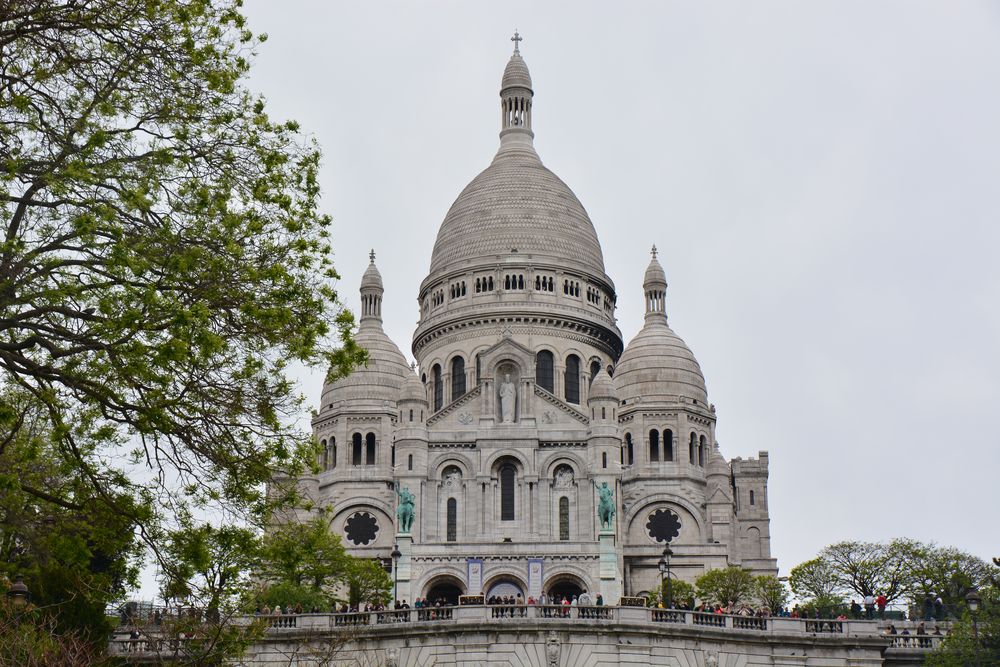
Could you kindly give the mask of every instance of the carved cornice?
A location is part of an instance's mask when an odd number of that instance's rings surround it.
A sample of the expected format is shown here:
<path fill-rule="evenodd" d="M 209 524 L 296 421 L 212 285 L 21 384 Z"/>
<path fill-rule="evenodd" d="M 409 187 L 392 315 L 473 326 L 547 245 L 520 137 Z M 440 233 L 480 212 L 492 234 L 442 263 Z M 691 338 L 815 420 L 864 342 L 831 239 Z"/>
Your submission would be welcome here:
<path fill-rule="evenodd" d="M 565 403 L 557 397 L 535 384 L 534 389 L 535 395 L 540 397 L 544 400 L 585 425 L 589 425 L 589 418 L 584 414 Z"/>
<path fill-rule="evenodd" d="M 477 386 L 449 404 L 445 406 L 440 410 L 429 417 L 426 422 L 426 426 L 431 426 L 453 412 L 458 408 L 468 403 L 481 394 L 481 386 Z"/>
<path fill-rule="evenodd" d="M 540 441 L 538 444 L 540 448 L 584 448 L 588 445 L 586 441 L 571 442 Z"/>

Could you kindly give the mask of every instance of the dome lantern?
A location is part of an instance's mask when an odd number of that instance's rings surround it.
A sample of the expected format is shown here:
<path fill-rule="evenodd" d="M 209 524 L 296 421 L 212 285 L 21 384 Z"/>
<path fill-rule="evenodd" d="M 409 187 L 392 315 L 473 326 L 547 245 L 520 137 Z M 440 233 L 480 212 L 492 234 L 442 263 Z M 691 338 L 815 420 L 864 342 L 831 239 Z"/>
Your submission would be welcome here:
<path fill-rule="evenodd" d="M 515 43 L 514 51 L 504 71 L 500 90 L 502 117 L 501 131 L 500 135 L 502 143 L 531 141 L 534 136 L 531 127 L 531 111 L 533 94 L 531 78 L 526 64 L 520 54 L 519 43 L 523 39 L 516 30 L 511 40 Z"/>
<path fill-rule="evenodd" d="M 657 259 L 657 247 L 653 245 L 651 251 L 651 261 L 646 270 L 643 285 L 645 296 L 646 319 L 655 318 L 666 318 L 665 307 L 665 294 L 667 283 L 664 270 Z"/>
<path fill-rule="evenodd" d="M 384 290 L 381 276 L 375 264 L 375 252 L 373 248 L 369 255 L 370 263 L 362 277 L 360 290 L 361 294 L 361 304 L 362 308 L 360 322 L 363 326 L 368 322 L 381 322 L 381 306 Z"/>

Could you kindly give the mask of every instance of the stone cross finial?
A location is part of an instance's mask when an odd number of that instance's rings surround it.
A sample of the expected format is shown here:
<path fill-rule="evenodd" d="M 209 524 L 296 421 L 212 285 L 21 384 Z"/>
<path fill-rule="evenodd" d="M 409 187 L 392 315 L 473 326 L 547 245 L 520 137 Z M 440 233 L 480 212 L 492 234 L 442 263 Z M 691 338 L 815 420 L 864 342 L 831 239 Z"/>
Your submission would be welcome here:
<path fill-rule="evenodd" d="M 514 54 L 519 54 L 519 42 L 524 40 L 520 36 L 517 30 L 515 30 L 514 37 L 510 38 L 513 43 L 514 41 Z"/>
<path fill-rule="evenodd" d="M 655 245 L 656 244 L 654 244 L 651 249 L 651 254 L 653 259 L 656 259 L 658 251 Z"/>
<path fill-rule="evenodd" d="M 369 256 L 371 265 L 372 264 L 374 264 L 375 258 L 375 253 L 374 249 L 371 249 Z"/>

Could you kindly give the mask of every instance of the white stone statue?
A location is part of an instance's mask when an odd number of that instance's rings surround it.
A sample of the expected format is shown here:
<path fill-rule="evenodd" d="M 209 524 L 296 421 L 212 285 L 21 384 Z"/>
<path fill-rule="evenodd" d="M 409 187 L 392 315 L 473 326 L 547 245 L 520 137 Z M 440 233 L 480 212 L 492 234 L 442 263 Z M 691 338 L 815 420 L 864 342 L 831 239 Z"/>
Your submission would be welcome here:
<path fill-rule="evenodd" d="M 501 408 L 501 423 L 514 423 L 516 395 L 516 388 L 513 382 L 511 382 L 509 372 L 504 377 L 504 381 L 500 384 L 499 393 Z"/>

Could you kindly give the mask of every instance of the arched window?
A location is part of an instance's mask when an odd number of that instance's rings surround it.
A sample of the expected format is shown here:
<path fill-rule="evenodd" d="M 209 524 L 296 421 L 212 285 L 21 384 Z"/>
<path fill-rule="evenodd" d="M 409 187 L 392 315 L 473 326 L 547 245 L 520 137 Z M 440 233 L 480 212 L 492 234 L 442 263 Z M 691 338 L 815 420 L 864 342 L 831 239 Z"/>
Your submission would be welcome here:
<path fill-rule="evenodd" d="M 366 465 L 375 465 L 376 443 L 376 438 L 374 433 L 370 432 L 366 435 Z"/>
<path fill-rule="evenodd" d="M 634 453 L 633 446 L 632 437 L 630 433 L 625 435 L 626 441 L 626 457 L 627 465 L 634 465 Z"/>
<path fill-rule="evenodd" d="M 690 436 L 689 449 L 689 461 L 691 465 L 695 465 L 696 461 L 696 457 L 697 437 L 693 431 Z"/>
<path fill-rule="evenodd" d="M 655 462 L 659 461 L 659 432 L 655 429 L 651 429 L 649 433 L 649 459 L 651 462 Z"/>
<path fill-rule="evenodd" d="M 536 384 L 550 393 L 554 393 L 554 358 L 552 353 L 546 350 L 542 350 L 537 353 L 536 358 Z"/>
<path fill-rule="evenodd" d="M 704 435 L 701 435 L 698 450 L 698 466 L 704 467 L 705 454 L 706 444 L 706 439 Z"/>
<path fill-rule="evenodd" d="M 336 438 L 331 438 L 330 440 L 331 458 L 331 468 L 336 468 L 337 464 L 337 451 Z"/>
<path fill-rule="evenodd" d="M 663 431 L 662 435 L 663 443 L 663 461 L 674 461 L 673 446 L 673 434 L 671 430 L 668 429 Z"/>
<path fill-rule="evenodd" d="M 409 471 L 413 471 L 413 456 L 414 455 L 410 454 L 408 455 L 407 466 Z"/>
<path fill-rule="evenodd" d="M 442 370 L 440 365 L 435 364 L 432 369 L 433 394 L 434 404 L 434 412 L 438 411 L 442 408 L 443 402 L 443 391 Z"/>
<path fill-rule="evenodd" d="M 451 383 L 452 387 L 451 396 L 452 401 L 456 400 L 466 393 L 466 384 L 464 360 L 461 356 L 456 356 L 451 363 Z"/>
<path fill-rule="evenodd" d="M 506 521 L 512 521 L 515 517 L 515 492 L 516 470 L 515 466 L 511 463 L 505 463 L 500 469 L 501 514 L 501 520 Z"/>
<path fill-rule="evenodd" d="M 567 403 L 580 404 L 580 359 L 575 355 L 569 355 L 566 360 L 566 365 L 564 378 L 565 394 L 565 399 Z"/>
<path fill-rule="evenodd" d="M 590 382 L 592 383 L 597 374 L 600 372 L 602 364 L 599 360 L 593 360 L 590 365 Z"/>
<path fill-rule="evenodd" d="M 447 531 L 446 539 L 450 542 L 454 542 L 457 541 L 457 500 L 454 498 L 449 498 L 447 502 L 447 515 L 446 519 Z"/>
<path fill-rule="evenodd" d="M 363 457 L 363 452 L 362 435 L 359 433 L 355 433 L 352 438 L 352 465 L 357 466 L 362 465 Z"/>
<path fill-rule="evenodd" d="M 559 500 L 559 539 L 562 541 L 567 541 L 570 539 L 569 510 L 569 498 L 563 495 Z"/>

